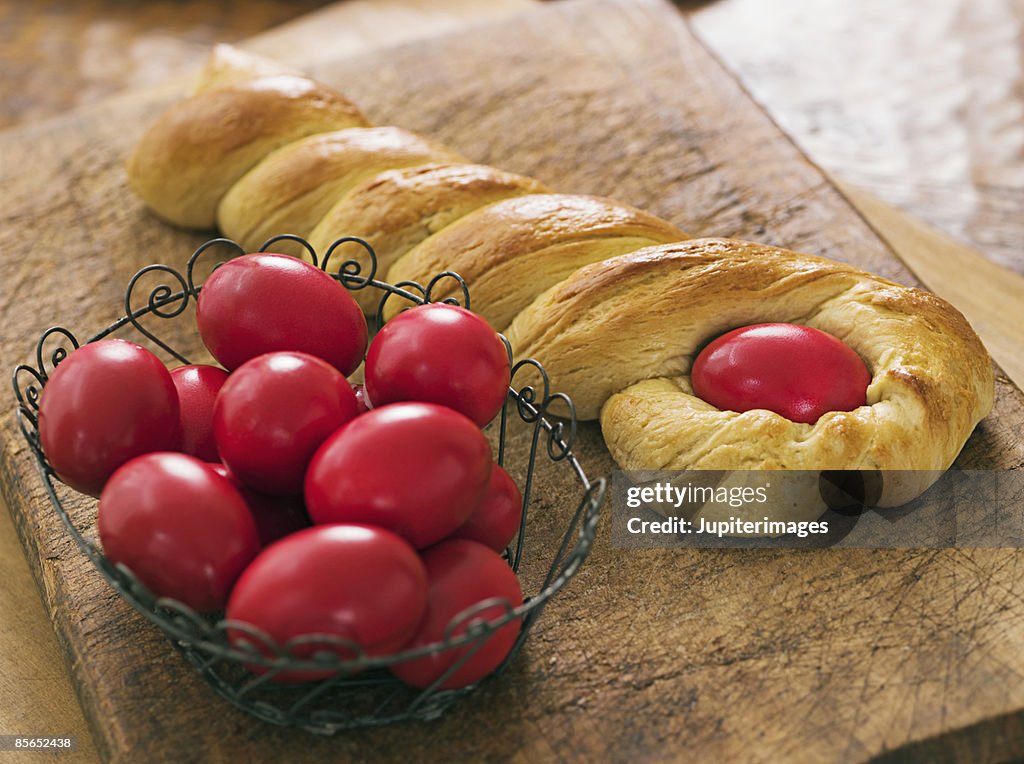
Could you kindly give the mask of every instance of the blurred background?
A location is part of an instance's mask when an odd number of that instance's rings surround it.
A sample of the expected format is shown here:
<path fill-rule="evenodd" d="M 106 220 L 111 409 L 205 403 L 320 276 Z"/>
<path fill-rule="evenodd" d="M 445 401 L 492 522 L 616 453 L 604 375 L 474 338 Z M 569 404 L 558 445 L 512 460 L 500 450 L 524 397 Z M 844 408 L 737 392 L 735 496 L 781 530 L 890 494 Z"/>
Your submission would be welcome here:
<path fill-rule="evenodd" d="M 785 0 L 718 0 L 677 4 L 701 36 L 811 158 L 844 181 L 861 186 L 980 249 L 993 260 L 1024 275 L 1024 0 L 911 0 L 902 4 L 883 0 Z M 242 40 L 330 4 L 316 0 L 230 0 L 218 2 L 156 0 L 142 3 L 110 0 L 27 2 L 0 0 L 0 128 L 43 119 L 123 90 L 152 84 L 200 63 L 213 42 Z M 384 23 L 388 37 L 411 39 L 516 10 L 539 0 L 344 0 L 351 8 L 352 36 L 344 41 L 357 52 L 359 39 L 371 45 Z"/>

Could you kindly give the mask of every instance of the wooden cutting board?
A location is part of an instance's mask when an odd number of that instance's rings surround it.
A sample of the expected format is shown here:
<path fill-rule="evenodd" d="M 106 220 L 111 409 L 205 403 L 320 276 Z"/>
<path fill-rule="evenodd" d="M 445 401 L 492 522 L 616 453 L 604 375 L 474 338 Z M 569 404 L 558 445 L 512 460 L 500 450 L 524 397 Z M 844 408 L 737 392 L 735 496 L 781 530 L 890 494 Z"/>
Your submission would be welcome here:
<path fill-rule="evenodd" d="M 753 759 L 859 760 L 894 749 L 926 756 L 948 748 L 973 761 L 1022 745 L 1024 645 L 1018 554 L 1009 550 L 896 552 L 621 551 L 610 548 L 607 523 L 578 579 L 551 605 L 514 668 L 436 724 L 397 727 L 322 739 L 266 726 L 224 705 L 145 622 L 111 595 L 60 530 L 11 419 L 1 422 L 3 484 L 24 543 L 41 583 L 100 750 L 115 760 L 512 759 Z M 321 57 L 313 73 L 352 96 L 377 123 L 396 123 L 449 143 L 475 159 L 534 175 L 559 188 L 613 196 L 667 217 L 694 234 L 736 235 L 848 260 L 909 284 L 914 278 L 865 220 L 755 105 L 692 34 L 673 8 L 651 0 L 571 0 L 526 12 L 508 22 L 349 60 Z M 35 129 L 0 135 L 0 173 L 8 202 L 0 212 L 1 366 L 28 359 L 35 336 L 50 323 L 64 323 L 87 334 L 114 319 L 124 285 L 135 268 L 157 259 L 179 264 L 202 236 L 171 230 L 149 217 L 125 187 L 121 162 L 147 122 L 175 94 L 165 91 L 128 96 Z M 1024 463 L 1024 395 L 1001 377 L 995 413 L 978 428 L 958 462 L 964 468 L 1009 468 Z M 537 560 L 550 550 L 551 531 L 569 510 L 568 484 L 551 474 L 538 492 Z M 612 468 L 595 427 L 585 427 L 579 451 L 589 472 L 598 475 Z"/>

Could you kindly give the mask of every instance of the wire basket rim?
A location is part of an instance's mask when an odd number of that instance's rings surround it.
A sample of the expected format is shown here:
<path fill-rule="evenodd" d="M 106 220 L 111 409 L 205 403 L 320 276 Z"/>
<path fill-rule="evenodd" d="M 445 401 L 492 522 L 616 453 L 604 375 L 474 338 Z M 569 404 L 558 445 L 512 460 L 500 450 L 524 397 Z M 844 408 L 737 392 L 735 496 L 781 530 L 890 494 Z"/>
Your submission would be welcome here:
<path fill-rule="evenodd" d="M 553 462 L 566 461 L 584 490 L 540 591 L 517 606 L 497 598 L 477 603 L 452 617 L 442 641 L 382 656 L 368 656 L 357 643 L 332 635 L 303 635 L 279 645 L 253 625 L 219 618 L 214 622 L 180 602 L 155 596 L 124 566 L 111 564 L 101 550 L 78 529 L 57 493 L 59 478 L 47 461 L 39 442 L 37 413 L 42 391 L 53 369 L 80 345 L 105 339 L 130 326 L 177 361 L 188 364 L 187 358 L 140 323 L 146 315 L 168 320 L 181 315 L 203 287 L 196 283 L 196 263 L 208 251 L 221 246 L 240 255 L 248 254 L 231 239 L 215 238 L 200 245 L 188 260 L 184 273 L 162 263 L 149 264 L 135 273 L 126 288 L 123 315 L 80 344 L 73 332 L 56 325 L 41 333 L 35 352 L 36 367 L 25 363 L 15 366 L 12 378 L 17 403 L 16 414 L 20 428 L 33 453 L 50 501 L 79 547 L 111 587 L 137 611 L 160 628 L 222 695 L 241 706 L 220 684 L 222 680 L 209 669 L 214 659 L 269 669 L 253 681 L 259 683 L 286 671 L 334 672 L 328 682 L 427 655 L 484 643 L 494 632 L 516 619 L 522 622 L 517 642 L 495 675 L 515 656 L 544 606 L 573 577 L 592 547 L 606 486 L 605 478 L 590 481 L 573 451 L 576 432 L 575 410 L 568 395 L 553 391 L 545 368 L 532 358 L 515 361 L 508 339 L 499 334 L 508 352 L 512 379 L 522 369 L 533 369 L 540 381 L 517 388 L 511 383 L 500 417 L 497 462 L 503 464 L 510 409 L 533 431 L 524 495 L 524 515 L 517 539 L 505 558 L 516 572 L 523 552 L 523 536 L 541 434 L 545 436 L 547 457 Z M 304 238 L 287 234 L 270 238 L 258 252 L 280 241 L 292 241 L 306 249 L 313 263 L 351 291 L 371 287 L 384 291 L 375 317 L 382 326 L 384 302 L 394 295 L 418 304 L 429 303 L 438 283 L 453 278 L 464 299 L 447 298 L 443 301 L 469 307 L 469 289 L 458 273 L 439 273 L 425 286 L 410 281 L 394 285 L 376 279 L 376 256 L 370 244 L 356 237 L 339 237 L 320 258 Z M 171 279 L 152 289 L 143 307 L 133 308 L 134 289 L 146 275 L 156 273 Z M 355 726 L 310 718 L 302 726 L 313 731 L 326 731 L 411 718 L 403 714 L 394 719 L 363 719 Z M 344 244 L 360 245 L 369 264 L 353 257 L 339 263 L 335 272 L 326 270 L 337 250 Z M 354 657 L 345 659 L 327 649 L 309 656 L 295 656 L 294 649 L 314 642 L 350 652 Z M 456 690 L 438 690 L 446 675 L 422 691 L 421 699 L 429 695 L 453 697 L 472 690 L 478 683 Z M 292 718 L 282 721 L 278 710 L 253 704 L 244 710 L 276 723 L 295 723 Z M 257 647 L 239 648 L 228 631 L 242 631 L 270 650 L 271 658 Z M 496 607 L 504 611 L 499 617 L 475 618 Z M 46 345 L 58 337 L 59 345 L 47 356 Z M 555 415 L 554 407 L 566 410 L 568 416 Z M 427 702 L 422 719 L 433 713 Z"/>

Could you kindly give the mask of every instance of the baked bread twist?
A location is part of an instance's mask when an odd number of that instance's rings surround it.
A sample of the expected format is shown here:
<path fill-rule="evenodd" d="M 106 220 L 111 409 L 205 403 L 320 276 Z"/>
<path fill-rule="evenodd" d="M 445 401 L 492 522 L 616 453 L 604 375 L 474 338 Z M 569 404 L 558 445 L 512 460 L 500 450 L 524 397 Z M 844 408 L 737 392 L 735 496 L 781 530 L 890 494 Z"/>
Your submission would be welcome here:
<path fill-rule="evenodd" d="M 474 303 L 500 329 L 539 292 L 583 265 L 645 246 L 679 240 L 686 235 L 672 224 L 624 204 L 596 197 L 548 194 L 540 181 L 470 163 L 454 151 L 397 127 L 371 127 L 354 104 L 322 85 L 264 60 L 223 45 L 217 46 L 194 94 L 170 108 L 144 135 L 127 164 L 131 186 L 161 218 L 184 227 L 216 227 L 251 252 L 276 233 L 293 233 L 308 239 L 317 251 L 325 251 L 341 230 L 369 241 L 375 248 L 379 272 L 391 282 L 428 279 L 442 270 L 455 270 L 472 284 Z M 529 281 L 513 277 L 497 266 L 499 260 L 533 268 Z M 362 259 L 362 250 L 354 245 L 337 252 L 339 258 Z M 372 294 L 358 294 L 363 310 L 375 308 Z M 393 312 L 402 308 L 397 299 L 389 307 Z M 487 312 L 492 303 L 500 316 Z"/>
<path fill-rule="evenodd" d="M 600 417 L 603 435 L 614 460 L 625 469 L 747 469 L 920 471 L 885 481 L 879 506 L 896 506 L 917 497 L 953 462 L 973 428 L 991 409 L 995 382 L 986 350 L 963 316 L 930 292 L 903 286 L 842 263 L 757 244 L 720 239 L 699 239 L 645 249 L 582 268 L 541 295 L 514 319 L 507 336 L 520 354 L 539 358 L 561 387 L 569 391 L 582 418 Z M 689 375 L 691 364 L 704 343 L 734 327 L 765 322 L 801 323 L 843 339 L 866 363 L 872 375 L 865 407 L 825 413 L 813 425 L 794 422 L 770 411 L 724 412 L 694 396 Z M 593 361 L 595 347 L 601 347 L 599 364 Z"/>
<path fill-rule="evenodd" d="M 468 162 L 450 149 L 395 127 L 371 127 L 356 107 L 331 89 L 261 59 L 218 46 L 195 94 L 167 111 L 141 140 L 127 166 L 132 186 L 161 218 L 186 227 L 213 226 L 251 251 L 276 232 L 304 235 L 319 252 L 343 234 L 364 237 L 377 251 L 379 272 L 389 281 L 426 281 L 442 270 L 455 270 L 471 285 L 474 309 L 507 334 L 517 355 L 533 357 L 545 365 L 555 386 L 572 396 L 581 419 L 598 418 L 614 459 L 625 469 L 847 469 L 920 471 L 911 480 L 888 480 L 880 505 L 899 505 L 917 496 L 952 462 L 975 426 L 991 409 L 994 392 L 993 369 L 983 345 L 959 312 L 931 293 L 899 285 L 842 263 L 745 242 L 717 239 L 690 240 L 672 224 L 637 209 L 599 197 L 551 193 L 539 181 Z M 768 411 L 724 412 L 694 396 L 689 379 L 690 363 L 703 344 L 733 327 L 764 322 L 803 323 L 840 337 L 862 357 L 872 374 L 866 405 L 849 412 L 828 412 L 813 425 L 796 423 Z M 364 311 L 375 308 L 375 296 L 356 292 Z M 338 255 L 360 257 L 355 246 Z"/>

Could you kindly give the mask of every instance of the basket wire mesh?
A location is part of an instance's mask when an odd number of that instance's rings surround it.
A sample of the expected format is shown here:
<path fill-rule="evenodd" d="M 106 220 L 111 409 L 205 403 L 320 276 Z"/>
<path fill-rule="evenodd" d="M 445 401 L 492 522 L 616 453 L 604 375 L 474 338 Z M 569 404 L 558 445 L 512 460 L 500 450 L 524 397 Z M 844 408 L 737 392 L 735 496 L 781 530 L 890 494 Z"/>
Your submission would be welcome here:
<path fill-rule="evenodd" d="M 35 365 L 21 363 L 13 372 L 17 422 L 35 460 L 47 494 L 68 533 L 110 586 L 136 610 L 159 627 L 220 695 L 242 710 L 266 721 L 323 734 L 402 721 L 435 719 L 477 686 L 443 690 L 440 686 L 500 628 L 515 619 L 522 621 L 518 638 L 496 675 L 514 659 L 549 600 L 575 575 L 591 549 L 605 491 L 605 479 L 589 480 L 572 449 L 577 433 L 575 413 L 570 397 L 553 391 L 543 365 L 532 359 L 513 360 L 509 342 L 502 337 L 510 357 L 512 383 L 497 422 L 497 463 L 505 465 L 509 431 L 515 425 L 529 428 L 525 475 L 522 480 L 523 510 L 519 531 L 504 556 L 514 571 L 519 572 L 539 457 L 567 467 L 579 485 L 580 497 L 540 588 L 516 607 L 504 599 L 487 599 L 459 613 L 449 622 L 444 641 L 385 656 L 368 656 L 358 644 L 327 634 L 305 635 L 280 644 L 250 624 L 200 614 L 180 602 L 154 595 L 125 566 L 112 563 L 74 520 L 60 495 L 77 495 L 63 487 L 41 448 L 38 427 L 39 401 L 50 374 L 80 344 L 73 332 L 57 325 L 43 332 L 35 347 Z M 141 321 L 146 317 L 167 321 L 182 316 L 203 289 L 196 281 L 202 259 L 219 252 L 222 257 L 204 265 L 210 269 L 246 251 L 232 240 L 217 238 L 200 245 L 189 258 L 184 272 L 163 264 L 146 265 L 131 278 L 125 293 L 122 317 L 85 341 L 90 343 L 133 329 L 180 364 L 192 362 L 181 350 Z M 411 281 L 392 285 L 376 278 L 377 260 L 371 245 L 356 237 L 339 237 L 320 258 L 309 243 L 296 235 L 286 234 L 271 238 L 258 250 L 266 252 L 282 241 L 303 248 L 308 259 L 350 290 L 375 289 L 382 292 L 375 319 L 378 329 L 384 322 L 384 304 L 391 298 L 402 298 L 412 304 L 429 303 L 441 283 L 449 292 L 454 280 L 456 296 L 441 301 L 470 308 L 470 292 L 460 275 L 444 271 L 423 285 Z M 422 691 L 406 686 L 387 672 L 388 665 L 454 648 L 465 650 L 447 671 Z M 309 671 L 331 674 L 325 679 L 296 685 L 273 682 L 280 673 Z M 334 272 L 327 269 L 342 245 L 359 246 L 359 256 L 342 261 Z M 311 644 L 323 648 L 299 657 L 294 650 Z M 154 277 L 161 281 L 146 294 L 140 285 Z M 135 306 L 141 290 L 145 302 Z"/>

